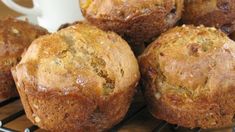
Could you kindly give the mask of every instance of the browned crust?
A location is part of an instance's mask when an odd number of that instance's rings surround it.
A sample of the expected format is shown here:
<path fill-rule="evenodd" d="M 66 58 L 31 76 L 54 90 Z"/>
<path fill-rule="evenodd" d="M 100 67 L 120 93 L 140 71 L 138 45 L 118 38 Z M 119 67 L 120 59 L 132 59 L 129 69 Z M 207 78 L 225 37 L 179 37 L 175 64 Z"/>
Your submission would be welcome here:
<path fill-rule="evenodd" d="M 4 99 L 16 96 L 18 96 L 17 91 L 15 88 L 15 84 L 12 77 L 11 72 L 10 70 L 12 66 L 16 65 L 20 60 L 22 52 L 28 47 L 35 38 L 37 38 L 42 35 L 47 34 L 46 30 L 38 26 L 32 25 L 25 21 L 15 20 L 17 19 L 11 18 L 7 18 L 3 20 L 0 20 L 0 51 L 1 49 L 0 56 L 0 99 Z"/>
<path fill-rule="evenodd" d="M 219 28 L 226 33 L 229 34 L 235 31 L 235 0 L 217 0 L 216 5 L 216 7 L 209 7 L 205 7 L 201 10 L 197 7 L 194 5 L 200 6 L 204 6 L 202 5 L 208 3 L 208 1 L 196 0 L 190 0 L 188 3 L 187 0 L 185 2 L 185 9 L 182 18 L 183 23 L 187 24 L 191 24 L 200 25 L 202 24 L 206 26 L 212 26 L 218 28 Z M 212 3 L 214 0 L 208 0 Z M 211 4 L 211 5 L 212 6 L 214 4 Z M 212 10 L 211 8 L 212 8 L 214 9 Z M 208 11 L 209 10 L 210 10 L 212 11 Z"/>
<path fill-rule="evenodd" d="M 164 11 L 158 10 L 155 11 L 144 15 L 136 16 L 132 18 L 127 21 L 109 20 L 100 18 L 98 19 L 91 16 L 87 16 L 88 21 L 102 29 L 107 30 L 115 31 L 116 32 L 127 40 L 133 44 L 138 45 L 143 43 L 141 42 L 145 42 L 147 43 L 151 42 L 153 38 L 154 38 L 164 31 L 166 31 L 168 28 L 174 26 L 166 23 L 162 18 L 166 17 L 165 16 Z"/>
<path fill-rule="evenodd" d="M 105 32 L 97 28 L 86 23 L 79 23 L 76 25 L 72 26 L 50 35 L 45 36 L 35 40 L 23 56 L 22 60 L 16 67 L 11 70 L 24 107 L 28 118 L 35 124 L 44 129 L 52 131 L 102 131 L 110 128 L 119 122 L 125 115 L 130 105 L 137 84 L 140 77 L 138 65 L 137 61 L 127 43 L 116 34 L 109 32 Z M 58 64 L 54 65 L 50 62 L 55 62 L 53 57 L 63 59 Z"/>
<path fill-rule="evenodd" d="M 160 101 L 156 100 L 153 94 L 153 92 L 149 92 L 152 90 L 147 90 L 145 94 L 146 99 L 148 103 L 148 107 L 153 116 L 154 116 L 159 119 L 163 119 L 172 124 L 176 124 L 180 126 L 192 128 L 200 127 L 201 128 L 220 128 L 225 127 L 232 126 L 233 121 L 234 113 L 233 109 L 235 109 L 235 100 L 233 96 L 234 96 L 235 92 L 233 91 L 222 93 L 222 94 L 226 94 L 227 97 L 231 97 L 231 99 L 223 98 L 220 93 L 218 93 L 218 97 L 215 101 L 211 102 L 203 102 L 205 101 L 196 102 L 192 103 L 191 109 L 185 111 L 181 109 L 176 108 L 171 105 L 168 105 L 169 101 L 169 99 L 161 99 Z M 213 124 L 209 123 L 212 119 L 215 123 Z M 228 104 L 232 104 L 229 107 Z M 204 100 L 206 99 L 201 99 Z"/>
<path fill-rule="evenodd" d="M 179 107 L 179 108 L 173 106 L 168 103 L 173 100 L 182 99 L 176 95 L 170 95 L 166 94 L 162 96 L 160 100 L 156 100 L 155 93 L 157 93 L 158 88 L 156 88 L 154 80 L 155 80 L 157 76 L 157 72 L 153 69 L 148 67 L 148 62 L 143 60 L 140 62 L 142 74 L 142 82 L 145 86 L 144 93 L 146 101 L 147 102 L 149 111 L 151 112 L 153 116 L 159 119 L 164 120 L 172 124 L 176 124 L 180 126 L 192 128 L 200 127 L 203 128 L 219 128 L 233 125 L 232 124 L 234 119 L 235 100 L 234 95 L 235 93 L 234 88 L 230 88 L 230 91 L 223 91 L 215 93 L 212 98 L 208 97 L 202 97 L 195 102 L 192 102 L 188 110 L 184 110 Z M 216 123 L 212 124 L 211 125 L 211 120 Z"/>
<path fill-rule="evenodd" d="M 161 87 L 157 81 L 161 80 L 163 75 L 161 75 L 163 71 L 166 67 L 161 67 L 162 69 L 159 68 L 160 63 L 159 59 L 162 53 L 162 56 L 168 56 L 163 54 L 160 49 L 163 44 L 168 44 L 168 46 L 173 47 L 169 53 L 174 54 L 172 50 L 177 50 L 175 46 L 170 45 L 168 40 L 175 37 L 171 34 L 167 36 L 166 34 L 161 37 L 148 47 L 141 57 L 140 55 L 139 61 L 142 77 L 142 82 L 144 86 L 144 93 L 149 109 L 153 116 L 159 119 L 165 120 L 170 123 L 175 124 L 186 127 L 193 128 L 197 127 L 206 128 L 219 128 L 229 126 L 231 126 L 235 116 L 235 87 L 233 83 L 229 84 L 222 84 L 228 80 L 234 80 L 234 76 L 230 76 L 229 73 L 234 73 L 232 70 L 227 73 L 225 71 L 220 71 L 220 76 L 229 76 L 232 78 L 225 78 L 220 81 L 217 80 L 213 82 L 217 85 L 212 89 L 210 93 L 200 91 L 199 96 L 198 96 L 192 100 L 189 99 L 194 95 L 188 96 L 181 94 L 180 89 L 175 83 L 173 86 L 177 92 L 172 92 L 165 87 Z M 194 34 L 193 28 L 189 26 L 185 26 L 185 29 L 181 27 L 180 29 L 176 30 L 177 28 L 171 30 L 167 33 L 180 34 L 182 39 L 186 36 L 182 36 L 181 31 L 187 29 L 188 31 L 182 34 L 187 36 L 189 33 Z M 231 46 L 234 46 L 232 41 L 227 38 L 222 37 L 224 34 L 220 36 L 218 31 L 214 30 L 219 34 L 217 34 L 220 39 L 227 39 L 227 41 L 231 41 Z M 164 82 L 169 82 L 170 80 L 168 76 L 164 76 Z M 187 63 L 184 59 L 180 68 L 184 67 Z M 180 45 L 191 43 L 188 39 L 187 43 L 180 43 Z M 185 83 L 192 79 L 186 78 Z M 199 89 L 206 89 L 206 87 L 199 87 Z M 174 80 L 179 80 L 176 75 Z M 189 57 L 186 60 L 192 62 Z M 190 68 L 188 71 L 193 71 L 194 69 Z M 230 49 L 232 54 L 235 51 Z M 177 71 L 178 69 L 174 67 L 174 70 Z M 179 55 L 181 53 L 177 53 L 175 56 Z M 228 57 L 224 58 L 224 62 Z M 171 62 L 175 60 L 173 60 L 167 60 Z M 166 90 L 163 93 L 163 88 Z M 205 56 L 200 59 L 201 61 Z M 191 89 L 188 86 L 187 89 Z M 176 32 L 171 32 L 173 30 Z M 208 36 L 203 36 L 206 38 Z"/>
<path fill-rule="evenodd" d="M 163 22 L 160 21 L 162 21 L 160 17 L 163 14 L 157 11 L 148 15 L 144 15 L 136 18 L 129 22 L 113 21 L 102 19 L 98 19 L 98 20 L 88 16 L 87 18 L 90 23 L 95 25 L 104 30 L 108 30 L 113 31 L 117 33 L 123 37 L 130 45 L 132 49 L 135 53 L 137 55 L 141 54 L 144 50 L 145 48 L 145 44 L 148 44 L 161 33 L 167 30 L 168 28 L 174 26 L 172 25 L 168 25 Z M 152 24 L 152 23 L 156 21 L 160 23 Z M 130 26 L 130 25 L 134 25 L 135 26 Z"/>
<path fill-rule="evenodd" d="M 168 14 L 170 14 L 172 9 L 169 9 L 172 1 L 166 1 L 166 3 L 165 7 L 167 8 L 162 7 L 145 14 L 138 14 L 134 15 L 127 19 L 116 19 L 109 14 L 107 13 L 108 14 L 108 18 L 104 18 L 100 17 L 98 18 L 93 16 L 86 12 L 86 10 L 83 10 L 83 13 L 87 19 L 90 23 L 95 25 L 104 30 L 110 30 L 115 32 L 122 36 L 124 39 L 128 41 L 134 51 L 138 53 L 138 52 L 142 52 L 144 49 L 144 45 L 148 44 L 151 42 L 158 36 L 163 32 L 175 25 L 175 24 L 181 17 L 181 12 L 183 9 L 183 1 L 181 0 L 177 0 L 177 5 L 176 14 L 172 20 L 170 21 L 172 22 L 167 22 L 166 18 Z"/>
<path fill-rule="evenodd" d="M 12 76 L 10 71 L 8 72 L 3 72 L 1 73 L 0 71 L 0 100 L 5 99 L 11 97 L 19 96 L 18 95 L 17 90 L 16 90 L 14 81 L 13 80 Z"/>
<path fill-rule="evenodd" d="M 55 91 L 50 91 L 44 92 L 34 91 L 32 86 L 25 84 L 24 87 L 16 87 L 19 93 L 27 116 L 33 123 L 37 125 L 41 128 L 52 131 L 102 131 L 107 130 L 118 123 L 123 119 L 132 101 L 132 98 L 135 92 L 135 88 L 136 84 L 133 84 L 129 87 L 122 91 L 117 92 L 109 95 L 105 97 L 97 97 L 97 100 L 93 100 L 87 96 L 82 95 L 82 93 L 78 91 L 76 93 L 65 95 Z M 17 78 L 14 78 L 16 82 L 17 85 Z M 13 77 L 14 75 L 14 68 L 13 70 Z M 33 90 L 29 92 L 28 90 Z"/>

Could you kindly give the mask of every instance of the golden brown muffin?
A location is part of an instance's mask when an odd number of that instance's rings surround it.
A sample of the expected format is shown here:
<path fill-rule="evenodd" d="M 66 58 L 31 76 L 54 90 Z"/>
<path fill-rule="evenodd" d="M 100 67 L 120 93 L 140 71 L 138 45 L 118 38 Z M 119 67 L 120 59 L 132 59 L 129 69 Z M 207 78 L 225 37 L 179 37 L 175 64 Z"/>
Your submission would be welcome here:
<path fill-rule="evenodd" d="M 181 14 L 183 7 L 183 0 L 80 0 L 80 4 L 84 15 L 89 22 L 105 30 L 110 30 L 114 31 L 123 37 L 130 42 L 132 47 L 135 50 L 139 50 L 139 48 L 144 48 L 144 43 L 149 44 L 156 37 L 171 27 L 181 18 Z"/>
<path fill-rule="evenodd" d="M 47 31 L 39 27 L 29 24 L 28 22 L 16 20 L 12 18 L 9 18 L 4 20 L 0 20 L 0 72 L 0 100 L 14 96 L 18 95 L 17 94 L 15 87 L 14 81 L 12 77 L 11 72 L 10 70 L 12 66 L 16 65 L 19 61 L 21 57 L 21 53 L 25 50 L 24 49 L 28 47 L 34 39 L 38 37 L 47 33 Z"/>
<path fill-rule="evenodd" d="M 189 24 L 201 25 L 202 24 L 206 26 L 212 26 L 218 28 L 219 28 L 224 32 L 228 34 L 233 33 L 231 32 L 235 31 L 235 0 L 185 0 L 185 7 L 183 17 L 182 15 L 183 21 L 184 23 Z"/>
<path fill-rule="evenodd" d="M 139 60 L 142 76 L 143 83 L 145 87 L 144 92 L 148 105 L 149 109 L 153 115 L 157 118 L 165 120 L 170 123 L 192 128 L 198 127 L 205 128 L 216 128 L 231 125 L 235 114 L 235 43 L 231 40 L 223 33 L 213 28 L 207 28 L 202 26 L 198 27 L 190 26 L 185 26 L 181 27 L 177 27 L 168 31 L 162 35 L 146 49 L 144 53 L 140 56 Z"/>
<path fill-rule="evenodd" d="M 136 58 L 128 45 L 121 37 L 112 32 L 105 32 L 95 27 L 85 23 L 79 23 L 79 24 L 71 26 L 56 33 L 42 37 L 34 41 L 22 58 L 21 62 L 12 71 L 27 117 L 35 124 L 44 129 L 54 131 L 102 131 L 110 128 L 121 120 L 125 116 L 130 104 L 137 84 L 140 77 Z"/>

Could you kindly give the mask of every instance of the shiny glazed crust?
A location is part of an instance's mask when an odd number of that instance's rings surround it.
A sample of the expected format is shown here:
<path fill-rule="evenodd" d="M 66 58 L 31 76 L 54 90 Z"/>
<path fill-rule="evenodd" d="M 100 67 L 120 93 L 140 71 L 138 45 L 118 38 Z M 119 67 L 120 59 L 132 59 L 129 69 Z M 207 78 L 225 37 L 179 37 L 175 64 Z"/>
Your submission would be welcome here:
<path fill-rule="evenodd" d="M 157 118 L 161 119 L 173 124 L 177 124 L 181 126 L 193 128 L 197 127 L 206 128 L 217 128 L 231 125 L 235 114 L 235 64 L 235 43 L 231 40 L 223 33 L 214 28 L 210 28 L 189 26 L 185 26 L 181 27 L 176 27 L 168 31 L 162 35 L 146 49 L 144 53 L 139 58 L 140 67 L 142 75 L 142 80 L 145 87 L 144 93 L 147 101 L 150 112 Z"/>
<path fill-rule="evenodd" d="M 137 60 L 126 42 L 120 37 L 114 33 L 110 32 L 105 32 L 95 27 L 85 23 L 78 23 L 78 24 L 65 28 L 56 33 L 42 37 L 34 41 L 27 51 L 24 55 L 22 60 L 12 71 L 23 104 L 28 118 L 35 124 L 44 129 L 54 131 L 101 131 L 109 129 L 120 121 L 125 115 L 128 109 L 140 77 L 139 73 Z"/>
<path fill-rule="evenodd" d="M 206 26 L 209 26 L 219 28 L 224 32 L 228 34 L 229 34 L 235 31 L 235 0 L 185 0 L 185 7 L 183 17 L 182 15 L 183 21 L 184 23 L 189 24 L 201 25 L 202 24 Z"/>
<path fill-rule="evenodd" d="M 132 48 L 137 49 L 141 47 L 143 48 L 142 44 L 149 44 L 156 37 L 171 27 L 174 26 L 177 21 L 181 18 L 181 14 L 183 7 L 183 0 L 147 0 L 143 1 L 135 0 L 128 0 L 124 1 L 116 0 L 80 0 L 80 4 L 84 15 L 89 22 L 97 26 L 102 29 L 107 30 L 111 30 L 117 33 L 123 37 L 131 44 Z"/>
<path fill-rule="evenodd" d="M 21 53 L 25 50 L 24 49 L 28 47 L 34 39 L 38 37 L 47 33 L 47 31 L 39 27 L 29 24 L 28 22 L 16 20 L 12 18 L 9 18 L 4 20 L 0 20 L 0 72 L 0 99 L 3 99 L 15 96 L 17 95 L 14 82 L 10 70 L 12 66 L 16 65 L 19 61 L 21 57 Z"/>

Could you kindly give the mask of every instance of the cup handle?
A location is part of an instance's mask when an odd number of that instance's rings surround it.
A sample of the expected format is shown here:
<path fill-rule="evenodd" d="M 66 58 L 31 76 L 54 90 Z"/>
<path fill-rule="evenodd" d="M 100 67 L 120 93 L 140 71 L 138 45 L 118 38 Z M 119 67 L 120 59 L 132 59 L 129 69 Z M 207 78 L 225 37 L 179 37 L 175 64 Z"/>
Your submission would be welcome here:
<path fill-rule="evenodd" d="M 23 14 L 30 15 L 35 15 L 39 16 L 40 14 L 40 10 L 36 7 L 35 6 L 32 8 L 27 8 L 19 5 L 12 0 L 2 0 L 3 3 L 7 6 L 13 10 Z"/>

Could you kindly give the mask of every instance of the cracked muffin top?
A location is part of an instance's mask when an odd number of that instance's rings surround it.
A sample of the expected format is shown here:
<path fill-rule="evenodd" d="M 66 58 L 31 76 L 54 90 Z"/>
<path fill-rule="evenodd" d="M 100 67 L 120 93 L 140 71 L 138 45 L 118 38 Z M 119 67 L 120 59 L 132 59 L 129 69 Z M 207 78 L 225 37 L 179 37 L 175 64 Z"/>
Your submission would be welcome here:
<path fill-rule="evenodd" d="M 231 40 L 223 33 L 219 31 L 214 28 L 208 28 L 201 26 L 197 27 L 184 25 L 183 27 L 176 27 L 170 30 L 165 33 L 158 39 L 149 46 L 140 58 L 140 63 L 142 67 L 142 73 L 147 76 L 157 80 L 152 80 L 158 92 L 157 95 L 166 97 L 173 100 L 173 98 L 179 101 L 172 101 L 173 105 L 178 105 L 188 107 L 190 101 L 194 101 L 200 98 L 206 97 L 211 98 L 208 96 L 220 93 L 222 91 L 226 91 L 235 87 L 235 82 L 234 84 L 235 76 L 235 43 Z"/>
<path fill-rule="evenodd" d="M 168 1 L 162 0 L 80 0 L 80 4 L 83 12 L 85 16 L 91 16 L 95 18 L 100 18 L 118 20 L 125 20 L 125 21 L 141 15 L 146 15 L 156 10 L 162 10 L 162 12 L 169 12 L 172 10 L 177 11 L 176 15 L 177 13 L 182 11 L 180 10 L 176 10 L 176 6 L 180 3 L 176 1 L 178 0 L 166 0 Z"/>
<path fill-rule="evenodd" d="M 11 18 L 7 18 L 9 19 L 1 20 L 0 21 L 0 68 L 1 70 L 0 71 L 5 71 L 5 72 L 9 71 L 10 73 L 10 68 L 14 65 L 20 60 L 22 52 L 23 52 L 25 48 L 26 48 L 30 45 L 32 41 L 42 35 L 47 34 L 47 32 L 46 30 L 34 25 L 29 24 L 28 22 L 18 20 Z"/>
<path fill-rule="evenodd" d="M 138 65 L 135 57 L 127 43 L 119 36 L 112 32 L 105 32 L 95 27 L 85 23 L 79 23 L 64 29 L 63 29 L 56 33 L 42 37 L 34 41 L 27 51 L 23 56 L 22 60 L 16 67 L 16 75 L 21 85 L 25 83 L 32 86 L 33 84 L 37 91 L 57 91 L 63 94 L 73 93 L 75 91 L 80 91 L 86 95 L 106 95 L 116 91 L 124 90 L 124 89 L 136 84 L 139 77 Z"/>

